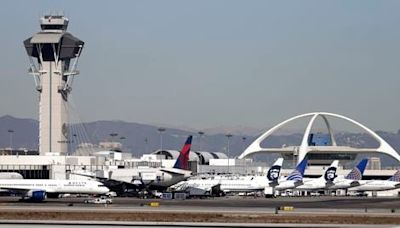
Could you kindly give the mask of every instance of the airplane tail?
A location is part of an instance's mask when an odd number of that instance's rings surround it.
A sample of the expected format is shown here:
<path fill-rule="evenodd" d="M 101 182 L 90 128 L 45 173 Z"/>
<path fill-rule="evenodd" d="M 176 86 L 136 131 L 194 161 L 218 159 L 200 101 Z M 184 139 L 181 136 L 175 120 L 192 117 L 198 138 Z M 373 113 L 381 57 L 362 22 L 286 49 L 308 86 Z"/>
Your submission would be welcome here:
<path fill-rule="evenodd" d="M 388 179 L 391 181 L 400 182 L 400 169 L 398 169 L 396 173 L 390 178 Z"/>
<path fill-rule="evenodd" d="M 358 167 L 353 168 L 353 169 L 345 178 L 345 179 L 354 180 L 361 180 L 365 169 L 368 162 L 368 159 L 364 159 L 362 160 L 361 160 L 357 166 Z"/>
<path fill-rule="evenodd" d="M 306 158 L 299 163 L 294 171 L 290 174 L 289 175 L 286 179 L 289 180 L 301 181 L 303 180 L 304 172 L 308 162 Z"/>
<path fill-rule="evenodd" d="M 267 176 L 267 177 L 269 181 L 277 181 L 280 175 L 281 168 L 283 163 L 283 158 L 278 158 L 268 171 Z"/>
<path fill-rule="evenodd" d="M 339 161 L 338 160 L 334 160 L 331 164 L 327 169 L 323 177 L 324 177 L 325 181 L 329 181 L 330 182 L 335 181 L 333 180 L 337 177 L 336 173 Z"/>
<path fill-rule="evenodd" d="M 180 154 L 173 167 L 174 168 L 186 170 L 190 169 L 189 168 L 189 155 L 191 147 L 192 140 L 192 136 L 190 135 L 187 139 L 185 143 L 180 152 Z"/>

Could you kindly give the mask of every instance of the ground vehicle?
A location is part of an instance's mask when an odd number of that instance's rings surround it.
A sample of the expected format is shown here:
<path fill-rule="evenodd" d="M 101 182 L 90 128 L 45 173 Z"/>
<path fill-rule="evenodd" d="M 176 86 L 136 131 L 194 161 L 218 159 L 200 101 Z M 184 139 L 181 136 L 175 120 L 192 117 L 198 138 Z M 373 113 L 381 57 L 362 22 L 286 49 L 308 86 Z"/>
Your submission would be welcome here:
<path fill-rule="evenodd" d="M 103 197 L 99 197 L 101 198 L 88 199 L 83 202 L 85 203 L 100 204 L 112 204 L 112 200 L 111 198 Z"/>
<path fill-rule="evenodd" d="M 113 191 L 111 191 L 105 194 L 105 195 L 109 197 L 116 197 L 117 195 L 117 193 Z"/>

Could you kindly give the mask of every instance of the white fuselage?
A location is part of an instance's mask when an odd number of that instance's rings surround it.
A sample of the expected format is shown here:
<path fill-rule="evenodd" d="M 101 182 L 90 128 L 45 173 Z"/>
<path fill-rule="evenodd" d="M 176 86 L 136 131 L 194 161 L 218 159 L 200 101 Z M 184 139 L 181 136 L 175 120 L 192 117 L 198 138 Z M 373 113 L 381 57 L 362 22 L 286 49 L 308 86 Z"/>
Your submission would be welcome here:
<path fill-rule="evenodd" d="M 302 184 L 302 182 L 301 181 L 291 180 L 287 180 L 286 179 L 278 181 L 278 185 L 275 186 L 275 190 L 279 190 L 280 191 L 284 190 L 293 189 Z"/>
<path fill-rule="evenodd" d="M 296 187 L 295 189 L 298 190 L 304 190 L 308 191 L 324 189 L 330 186 L 324 178 L 312 178 L 314 179 L 308 178 L 304 178 L 303 180 L 303 184 Z"/>
<path fill-rule="evenodd" d="M 326 187 L 328 188 L 325 189 L 329 190 L 346 189 L 350 188 L 351 187 L 359 186 L 360 185 L 360 181 L 358 180 L 353 180 L 342 178 L 338 178 L 333 181 L 332 185 Z"/>
<path fill-rule="evenodd" d="M 251 192 L 264 190 L 270 183 L 265 176 L 251 177 L 227 177 L 217 176 L 212 178 L 200 179 L 191 179 L 180 183 L 180 185 L 187 187 L 197 188 L 202 189 L 208 191 L 213 187 L 220 184 L 220 190 L 226 193 L 231 192 Z"/>
<path fill-rule="evenodd" d="M 398 182 L 387 180 L 374 180 L 368 181 L 362 180 L 364 181 L 360 181 L 360 186 L 354 187 L 347 189 L 350 191 L 379 191 L 390 190 L 400 188 L 400 182 Z"/>
<path fill-rule="evenodd" d="M 62 180 L 40 179 L 18 179 L 12 180 L 8 179 L 6 180 L 0 180 L 0 189 L 14 191 L 22 191 L 37 190 L 44 191 L 48 193 L 63 193 L 86 194 L 106 194 L 110 190 L 101 183 L 96 181 L 84 180 Z"/>

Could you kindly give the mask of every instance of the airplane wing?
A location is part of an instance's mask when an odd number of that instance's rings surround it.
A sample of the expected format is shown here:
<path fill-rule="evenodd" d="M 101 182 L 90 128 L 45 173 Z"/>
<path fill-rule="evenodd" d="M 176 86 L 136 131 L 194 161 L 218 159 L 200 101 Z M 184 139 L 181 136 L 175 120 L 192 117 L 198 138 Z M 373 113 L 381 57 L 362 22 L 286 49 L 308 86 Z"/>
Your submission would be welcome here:
<path fill-rule="evenodd" d="M 187 170 L 178 169 L 174 168 L 161 168 L 160 170 L 167 173 L 178 175 L 184 175 L 191 174 L 191 172 Z"/>
<path fill-rule="evenodd" d="M 124 184 L 131 187 L 136 188 L 144 188 L 143 185 L 144 185 L 142 181 L 140 180 L 133 180 L 133 182 L 134 183 L 125 181 L 112 179 L 110 178 L 100 177 L 93 175 L 87 174 L 73 173 L 74 175 L 78 175 L 88 177 L 90 177 L 97 180 L 101 182 L 107 186 L 115 186 L 119 185 Z"/>

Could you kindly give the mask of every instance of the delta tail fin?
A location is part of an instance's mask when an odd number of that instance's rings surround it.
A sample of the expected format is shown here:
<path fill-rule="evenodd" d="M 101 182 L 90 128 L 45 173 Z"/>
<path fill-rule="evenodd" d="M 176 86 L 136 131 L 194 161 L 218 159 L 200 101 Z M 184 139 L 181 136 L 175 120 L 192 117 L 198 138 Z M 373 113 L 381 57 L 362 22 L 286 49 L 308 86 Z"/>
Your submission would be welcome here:
<path fill-rule="evenodd" d="M 302 181 L 304 175 L 305 169 L 308 163 L 308 160 L 305 158 L 298 164 L 296 168 L 292 173 L 287 176 L 286 180 Z"/>
<path fill-rule="evenodd" d="M 281 168 L 283 163 L 283 158 L 278 158 L 268 171 L 267 174 L 267 179 L 270 181 L 278 181 L 278 179 L 280 175 Z"/>
<path fill-rule="evenodd" d="M 400 169 L 398 169 L 396 173 L 390 178 L 387 180 L 391 181 L 400 182 Z"/>
<path fill-rule="evenodd" d="M 325 172 L 323 178 L 324 176 L 325 181 L 330 182 L 334 181 L 334 180 L 337 176 L 336 172 L 337 170 L 339 161 L 338 160 L 334 160 L 331 164 L 327 169 Z"/>
<path fill-rule="evenodd" d="M 361 180 L 365 169 L 368 162 L 368 159 L 364 159 L 360 161 L 356 167 L 352 169 L 352 170 L 345 178 L 345 179 L 354 180 Z"/>
<path fill-rule="evenodd" d="M 180 154 L 173 167 L 174 168 L 186 170 L 189 170 L 189 155 L 191 147 L 192 140 L 192 136 L 190 135 L 187 139 L 185 143 L 180 152 Z"/>

